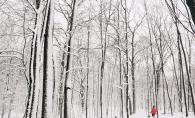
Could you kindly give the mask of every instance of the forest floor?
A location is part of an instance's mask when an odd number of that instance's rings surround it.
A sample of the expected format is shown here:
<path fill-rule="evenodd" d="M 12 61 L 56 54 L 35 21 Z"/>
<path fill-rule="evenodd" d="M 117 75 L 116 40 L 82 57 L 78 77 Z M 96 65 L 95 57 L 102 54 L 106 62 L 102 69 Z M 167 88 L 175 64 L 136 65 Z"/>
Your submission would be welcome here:
<path fill-rule="evenodd" d="M 174 113 L 172 117 L 170 113 L 164 114 L 162 113 L 164 112 L 159 111 L 159 118 L 195 118 L 195 117 L 192 112 L 189 112 L 189 116 L 187 117 L 185 117 L 185 113 L 181 114 L 183 113 Z M 140 111 L 130 117 L 131 118 L 149 118 L 147 117 L 148 115 L 145 111 L 141 110 Z M 150 118 L 152 118 L 151 114 L 150 113 Z M 154 117 L 157 118 L 157 116 Z"/>
<path fill-rule="evenodd" d="M 189 116 L 187 117 L 185 117 L 185 113 L 181 114 L 183 113 L 174 113 L 172 117 L 171 114 L 168 112 L 167 114 L 163 114 L 163 112 L 161 111 L 159 111 L 159 116 L 158 118 L 195 118 L 195 115 L 194 117 L 193 112 L 189 112 Z M 145 110 L 140 110 L 138 111 L 137 112 L 137 113 L 130 116 L 130 118 L 149 118 L 147 117 L 148 115 Z M 13 111 L 10 118 L 22 118 L 24 114 L 22 113 L 18 114 L 20 113 L 15 113 Z M 7 113 L 3 114 L 6 116 L 3 118 L 9 118 L 7 117 L 8 115 Z M 105 118 L 114 118 L 110 116 L 111 117 L 102 117 Z M 75 118 L 82 118 L 80 117 L 72 117 Z M 152 118 L 151 114 L 150 113 L 150 118 Z M 119 118 L 123 118 L 121 117 L 116 117 Z M 91 117 L 89 118 L 93 118 L 95 117 Z M 157 118 L 157 116 L 155 117 L 156 118 Z M 97 118 L 96 116 L 95 118 Z"/>

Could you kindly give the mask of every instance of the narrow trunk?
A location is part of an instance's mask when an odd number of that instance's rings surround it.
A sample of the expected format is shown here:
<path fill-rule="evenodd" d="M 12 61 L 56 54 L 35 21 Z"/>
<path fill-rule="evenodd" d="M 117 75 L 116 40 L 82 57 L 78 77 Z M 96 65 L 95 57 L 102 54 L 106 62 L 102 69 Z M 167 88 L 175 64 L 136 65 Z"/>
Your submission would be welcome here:
<path fill-rule="evenodd" d="M 86 107 L 85 105 L 86 113 L 86 118 L 88 118 L 88 102 L 89 98 L 88 100 L 89 86 L 89 45 L 90 31 L 90 27 L 89 25 L 88 34 L 88 38 L 87 43 L 88 41 L 87 55 L 87 78 L 86 82 L 87 80 L 86 89 Z"/>
<path fill-rule="evenodd" d="M 158 84 L 159 74 L 158 70 L 156 70 L 155 62 L 155 58 L 153 52 L 154 54 L 153 50 L 152 39 L 150 28 L 149 22 L 148 24 L 149 33 L 150 39 L 149 37 L 150 44 L 150 48 L 152 59 L 151 57 L 152 61 L 153 71 L 154 85 L 154 90 L 155 90 L 153 94 L 153 105 L 152 105 L 153 107 L 154 103 L 156 104 L 157 116 L 157 118 L 158 118 Z"/>
<path fill-rule="evenodd" d="M 188 68 L 189 68 L 189 76 L 191 81 L 191 55 L 193 54 L 191 53 L 192 47 L 191 45 L 192 45 L 191 43 L 192 43 L 192 41 L 190 41 L 189 37 L 188 37 L 188 41 L 189 41 L 189 54 L 188 54 L 188 58 L 189 60 L 188 59 L 189 67 Z M 190 97 L 191 97 L 190 94 L 188 94 L 188 111 L 190 109 Z M 188 84 L 188 93 L 190 93 L 190 88 Z M 188 83 L 189 84 L 189 83 Z"/>
<path fill-rule="evenodd" d="M 180 45 L 179 40 L 180 36 L 178 33 L 178 42 L 177 40 L 178 44 L 179 56 L 179 62 L 181 69 L 181 78 L 183 87 L 184 97 L 185 109 L 186 113 L 186 117 L 188 117 L 188 111 L 187 107 L 186 96 L 185 83 L 184 79 L 183 68 L 182 59 Z"/>
<path fill-rule="evenodd" d="M 179 39 L 183 53 L 184 57 L 184 59 L 186 70 L 188 81 L 188 85 L 189 83 L 190 90 L 192 101 L 192 105 L 194 112 L 194 116 L 195 114 L 195 105 L 194 96 L 192 84 L 190 78 L 188 66 L 185 52 L 181 38 L 181 36 Z M 187 106 L 186 105 L 186 107 L 187 107 Z"/>
<path fill-rule="evenodd" d="M 101 59 L 100 77 L 100 118 L 103 118 L 103 93 L 102 89 L 103 91 L 102 84 L 103 84 L 102 81 L 103 83 L 104 73 L 105 61 L 106 47 L 106 39 L 103 39 L 103 20 L 102 22 L 103 18 L 102 20 L 103 12 L 103 1 L 101 1 L 100 6 L 100 15 L 101 13 L 100 18 L 100 32 L 101 46 L 102 50 L 101 51 L 102 58 L 101 56 L 102 61 Z"/>
<path fill-rule="evenodd" d="M 92 76 L 93 80 L 93 90 L 92 94 L 93 96 L 93 100 L 92 105 L 94 118 L 96 116 L 95 105 L 95 87 L 94 74 L 94 66 L 93 68 L 93 72 Z"/>
<path fill-rule="evenodd" d="M 64 72 L 65 68 L 65 62 L 66 54 L 63 50 L 62 55 L 61 66 L 60 64 L 61 68 L 61 70 L 60 77 L 59 88 L 60 88 L 58 92 L 59 92 L 59 98 L 58 113 L 60 118 L 63 118 L 64 114 L 63 115 L 63 110 L 64 96 L 64 89 L 63 88 L 65 83 L 64 82 L 64 76 L 65 70 Z M 64 45 L 64 50 L 66 47 L 66 45 Z"/>
<path fill-rule="evenodd" d="M 65 71 L 64 73 L 65 67 L 65 60 L 66 54 L 63 50 L 62 54 L 61 67 L 60 80 L 59 85 L 59 89 L 60 88 L 58 92 L 59 92 L 59 101 L 58 110 L 59 118 L 63 118 L 64 115 L 62 111 L 63 111 L 63 107 L 64 99 L 63 100 L 64 96 L 63 97 L 64 93 L 64 88 L 63 90 L 64 84 L 64 75 Z M 66 47 L 67 46 L 64 46 L 64 50 Z"/>
<path fill-rule="evenodd" d="M 131 100 L 129 96 L 129 63 L 128 58 L 129 60 L 128 49 L 128 42 L 129 44 L 128 39 L 128 33 L 127 35 L 128 30 L 126 29 L 128 29 L 127 14 L 127 5 L 125 0 L 125 9 L 124 7 L 125 15 L 125 33 L 126 31 L 125 35 L 125 39 L 126 43 L 125 41 L 126 45 L 125 46 L 126 50 L 125 48 L 126 60 L 126 114 L 127 118 L 129 118 L 129 117 L 131 114 L 130 104 L 131 106 L 130 101 L 131 103 L 130 99 Z"/>
<path fill-rule="evenodd" d="M 72 30 L 73 31 L 75 27 L 75 22 L 77 7 L 77 0 L 73 0 L 73 4 L 71 5 L 73 5 L 71 18 L 70 23 L 71 23 L 70 26 L 69 38 L 67 50 L 68 53 L 67 54 L 66 71 L 65 79 L 64 92 L 64 118 L 71 118 L 71 85 L 72 69 L 72 46 L 73 38 L 73 34 Z"/>
<path fill-rule="evenodd" d="M 132 47 L 132 57 L 131 64 L 132 68 L 131 66 L 132 81 L 132 92 L 133 102 L 132 100 L 133 104 L 133 108 L 132 106 L 133 112 L 134 114 L 136 111 L 136 102 L 135 89 L 135 76 L 134 78 L 135 68 L 134 55 L 134 35 L 135 35 L 133 32 L 132 37 L 132 43 L 131 41 Z"/>
<path fill-rule="evenodd" d="M 148 55 L 148 48 L 147 50 L 147 54 L 146 59 L 148 60 L 146 60 L 147 74 L 147 86 L 148 90 L 147 103 L 147 112 L 149 115 L 150 111 L 150 94 L 151 96 L 150 91 L 151 90 L 150 87 L 149 72 L 149 68 Z"/>
<path fill-rule="evenodd" d="M 166 86 L 167 93 L 169 101 L 169 103 L 171 111 L 171 116 L 173 116 L 172 102 L 171 101 L 169 90 L 167 80 L 163 69 L 162 71 L 164 78 Z"/>
<path fill-rule="evenodd" d="M 176 80 L 176 84 L 177 90 L 179 101 L 181 108 L 181 113 L 182 111 L 182 102 L 180 93 L 181 89 L 179 86 L 179 84 L 178 80 L 179 82 L 178 77 L 176 70 L 175 63 L 176 65 L 175 60 L 172 49 L 171 49 L 170 45 L 168 45 L 170 49 L 173 63 L 173 66 L 174 76 Z"/>
<path fill-rule="evenodd" d="M 122 78 L 123 80 L 122 75 L 122 61 L 121 57 L 122 59 L 120 48 L 119 50 L 119 55 L 120 65 L 119 69 L 120 68 L 119 72 L 120 74 L 120 85 L 122 88 L 120 91 L 120 96 L 121 100 L 120 98 L 121 104 L 121 110 L 120 114 L 122 118 L 124 117 L 123 112 L 124 112 L 123 107 L 124 107 L 123 104 L 123 88 L 124 90 L 122 82 L 123 81 Z"/>
<path fill-rule="evenodd" d="M 58 78 L 58 68 L 57 64 L 58 66 L 57 61 L 56 53 L 53 49 L 53 63 L 54 67 L 53 65 L 53 70 L 54 76 L 53 74 L 54 79 L 52 80 L 54 80 L 53 95 L 53 103 L 54 117 L 58 117 L 58 101 L 59 97 L 58 90 L 59 85 L 58 84 L 59 79 Z"/>
<path fill-rule="evenodd" d="M 48 0 L 47 2 L 46 15 L 45 20 L 46 26 L 44 38 L 44 47 L 43 54 L 44 52 L 43 65 L 43 89 L 42 106 L 42 111 L 41 118 L 53 118 L 53 111 L 52 107 L 53 103 L 52 104 L 53 90 L 53 62 L 52 58 L 53 52 L 53 27 L 54 9 L 54 0 Z"/>
<path fill-rule="evenodd" d="M 121 85 L 122 89 L 120 89 L 120 106 L 121 104 L 120 112 L 120 116 L 123 118 L 124 117 L 123 112 L 124 112 L 123 107 L 124 107 L 123 104 L 123 89 L 122 80 L 123 82 L 122 77 L 122 62 L 121 49 L 120 48 L 118 49 L 119 61 L 119 69 L 120 83 L 120 87 Z M 116 7 L 118 7 L 117 14 L 117 29 L 119 29 L 120 25 L 119 22 L 120 24 L 120 1 L 116 1 L 118 2 L 118 6 Z M 119 31 L 117 31 L 117 36 L 118 40 L 117 38 L 117 43 L 118 47 L 120 47 L 120 36 Z"/>
<path fill-rule="evenodd" d="M 165 106 L 166 108 L 165 102 L 166 104 L 165 97 L 165 90 L 164 83 L 164 79 L 162 80 L 163 82 L 163 106 L 164 114 L 166 114 L 166 109 Z M 163 74 L 163 73 L 162 72 L 162 74 Z M 162 77 L 163 77 L 163 76 L 162 75 Z"/>
<path fill-rule="evenodd" d="M 24 117 L 27 118 L 31 118 L 32 111 L 33 97 L 34 83 L 35 85 L 34 80 L 34 70 L 33 72 L 34 68 L 33 70 L 34 66 L 34 59 L 35 51 L 34 53 L 35 49 L 35 42 L 36 41 L 32 40 L 31 47 L 31 52 L 29 68 L 29 82 L 28 91 L 28 95 L 26 109 Z"/>

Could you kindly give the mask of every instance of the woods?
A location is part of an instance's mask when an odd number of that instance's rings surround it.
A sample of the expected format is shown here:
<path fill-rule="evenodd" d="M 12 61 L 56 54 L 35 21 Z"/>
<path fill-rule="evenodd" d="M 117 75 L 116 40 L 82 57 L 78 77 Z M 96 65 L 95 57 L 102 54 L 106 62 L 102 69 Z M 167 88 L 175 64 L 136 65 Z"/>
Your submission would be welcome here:
<path fill-rule="evenodd" d="M 0 99 L 0 117 L 3 118 L 129 118 L 143 110 L 146 115 L 150 114 L 151 107 L 155 106 L 157 113 L 156 117 L 159 118 L 168 114 L 174 117 L 176 113 L 181 113 L 187 117 L 195 116 L 195 100 L 194 96 L 195 92 L 194 88 L 195 84 L 194 77 L 195 66 L 194 59 L 195 52 L 194 48 L 195 44 L 194 40 L 195 34 L 195 0 L 86 0 L 2 0 L 0 3 L 0 21 L 1 25 L 0 36 L 0 88 L 1 92 Z"/>

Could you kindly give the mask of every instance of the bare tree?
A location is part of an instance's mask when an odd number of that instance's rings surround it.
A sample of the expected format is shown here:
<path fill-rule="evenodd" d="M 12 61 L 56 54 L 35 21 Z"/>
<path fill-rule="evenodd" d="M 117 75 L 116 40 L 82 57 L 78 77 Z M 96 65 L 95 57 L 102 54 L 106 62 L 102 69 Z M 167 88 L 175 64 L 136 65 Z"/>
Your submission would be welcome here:
<path fill-rule="evenodd" d="M 41 117 L 44 118 L 53 118 L 53 103 L 52 105 L 53 99 L 53 87 L 54 83 L 53 78 L 54 80 L 53 71 L 53 39 L 53 35 L 54 11 L 54 0 L 48 0 L 47 3 L 45 18 L 45 27 L 44 44 L 44 53 L 43 70 L 43 90 L 42 107 L 42 112 Z"/>
<path fill-rule="evenodd" d="M 72 69 L 72 55 L 73 57 L 72 52 L 73 52 L 72 49 L 72 43 L 74 39 L 75 22 L 77 12 L 78 0 L 74 0 L 72 4 L 72 13 L 70 19 L 71 19 L 70 22 L 69 37 L 67 49 L 67 54 L 66 71 L 65 77 L 64 92 L 64 117 L 67 118 L 71 118 L 71 85 Z"/>

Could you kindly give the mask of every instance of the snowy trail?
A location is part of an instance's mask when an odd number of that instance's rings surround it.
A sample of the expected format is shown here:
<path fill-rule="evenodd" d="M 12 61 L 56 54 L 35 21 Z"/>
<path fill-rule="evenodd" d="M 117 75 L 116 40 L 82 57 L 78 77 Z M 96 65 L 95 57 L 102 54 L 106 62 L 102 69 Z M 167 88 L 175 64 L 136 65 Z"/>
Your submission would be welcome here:
<path fill-rule="evenodd" d="M 195 118 L 192 112 L 190 112 L 188 117 L 185 117 L 185 114 L 182 115 L 182 113 L 174 113 L 174 114 L 172 117 L 170 113 L 164 115 L 162 112 L 159 112 L 159 118 Z M 147 118 L 147 114 L 148 115 L 145 111 L 142 110 L 138 112 L 130 117 L 131 118 Z M 150 114 L 150 118 L 153 118 L 151 116 Z M 156 116 L 155 118 L 157 118 Z"/>

